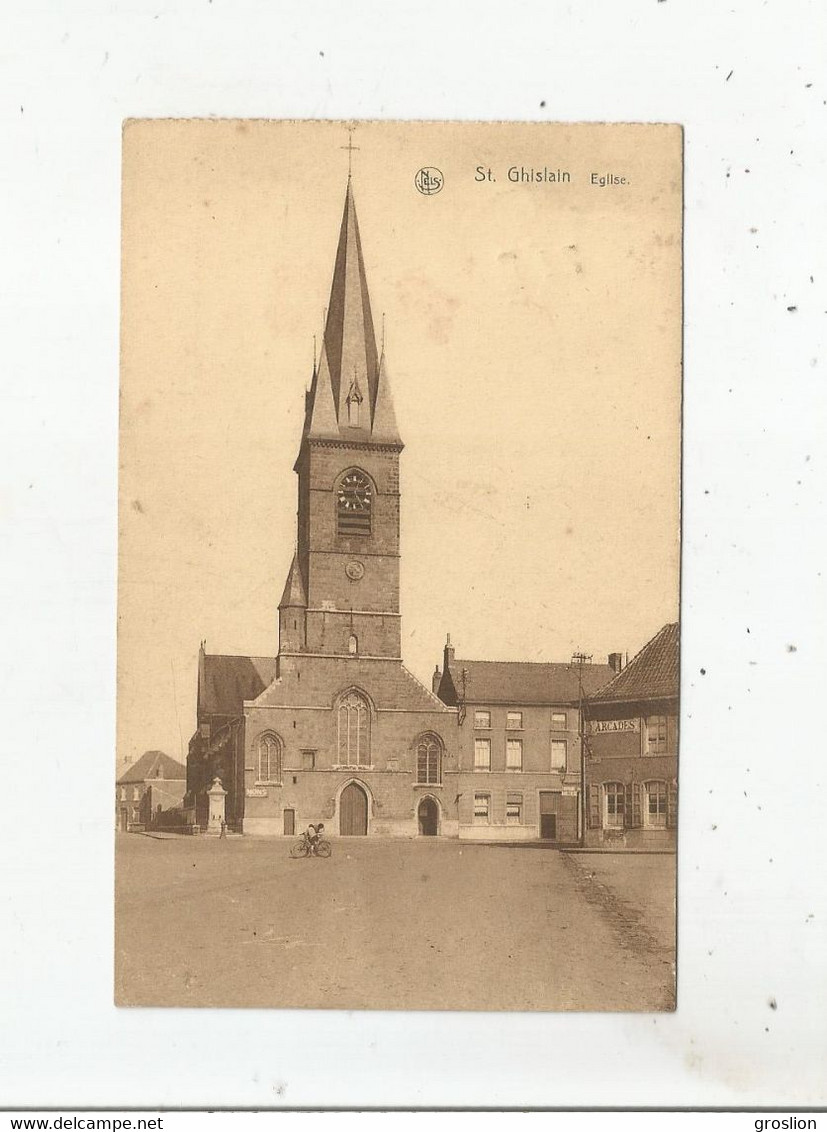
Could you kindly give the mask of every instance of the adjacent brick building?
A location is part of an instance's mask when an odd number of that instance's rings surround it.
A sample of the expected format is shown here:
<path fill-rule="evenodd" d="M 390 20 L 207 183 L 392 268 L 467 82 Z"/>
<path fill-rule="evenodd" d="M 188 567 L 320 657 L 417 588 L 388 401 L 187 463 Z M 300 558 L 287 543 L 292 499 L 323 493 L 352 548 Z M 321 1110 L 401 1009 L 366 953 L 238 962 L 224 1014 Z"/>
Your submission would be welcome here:
<path fill-rule="evenodd" d="M 600 846 L 649 847 L 674 845 L 677 820 L 677 777 L 679 670 L 679 625 L 675 623 L 664 626 L 617 676 L 583 703 L 586 746 L 585 772 L 587 799 L 586 844 Z"/>
<path fill-rule="evenodd" d="M 161 820 L 163 815 L 181 806 L 184 798 L 187 771 L 184 765 L 160 751 L 147 751 L 118 778 L 116 784 L 116 827 L 122 831 L 134 831 L 150 828 Z"/>
<path fill-rule="evenodd" d="M 434 686 L 444 703 L 458 706 L 457 779 L 459 837 L 482 840 L 546 840 L 563 844 L 575 844 L 580 836 L 581 751 L 580 742 L 580 697 L 596 691 L 614 675 L 616 669 L 608 664 L 502 662 L 457 659 L 449 638 L 445 648 L 443 670 L 434 673 Z M 613 654 L 614 665 L 619 666 L 620 654 Z"/>

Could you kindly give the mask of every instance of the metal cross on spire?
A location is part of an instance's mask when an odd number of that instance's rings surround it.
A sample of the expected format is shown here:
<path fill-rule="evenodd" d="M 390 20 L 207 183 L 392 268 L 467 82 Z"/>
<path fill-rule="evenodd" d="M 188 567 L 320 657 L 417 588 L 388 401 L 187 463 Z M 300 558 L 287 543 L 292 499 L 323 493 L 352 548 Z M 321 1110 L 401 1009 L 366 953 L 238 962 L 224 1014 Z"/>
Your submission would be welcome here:
<path fill-rule="evenodd" d="M 353 145 L 353 133 L 356 127 L 352 126 L 348 126 L 349 139 L 347 146 L 339 147 L 348 151 L 348 179 L 351 180 L 352 168 L 352 152 L 361 148 Z"/>

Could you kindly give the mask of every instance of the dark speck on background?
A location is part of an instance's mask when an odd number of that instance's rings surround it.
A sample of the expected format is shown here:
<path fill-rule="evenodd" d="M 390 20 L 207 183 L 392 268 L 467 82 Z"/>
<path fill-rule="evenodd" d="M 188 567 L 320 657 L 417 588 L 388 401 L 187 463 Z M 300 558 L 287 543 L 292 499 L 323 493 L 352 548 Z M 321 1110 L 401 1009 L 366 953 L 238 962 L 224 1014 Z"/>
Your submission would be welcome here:
<path fill-rule="evenodd" d="M 773 1010 L 777 1010 L 777 1002 L 775 998 L 771 997 L 768 1001 L 769 1007 Z"/>

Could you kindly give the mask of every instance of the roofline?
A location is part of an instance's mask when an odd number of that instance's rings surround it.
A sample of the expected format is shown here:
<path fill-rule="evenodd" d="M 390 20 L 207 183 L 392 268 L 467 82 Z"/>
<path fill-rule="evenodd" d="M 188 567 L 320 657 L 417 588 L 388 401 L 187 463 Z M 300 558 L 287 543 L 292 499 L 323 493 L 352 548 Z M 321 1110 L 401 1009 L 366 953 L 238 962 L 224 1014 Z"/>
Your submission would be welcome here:
<path fill-rule="evenodd" d="M 477 704 L 489 704 L 501 706 L 539 707 L 548 706 L 555 706 L 576 707 L 579 703 L 579 698 L 571 699 L 565 699 L 561 698 L 529 701 L 524 698 L 503 700 L 497 699 L 470 699 L 466 696 L 464 702 L 466 706 Z"/>
<path fill-rule="evenodd" d="M 534 666 L 539 667 L 552 667 L 565 668 L 572 671 L 580 671 L 580 666 L 569 661 L 538 661 L 473 659 L 473 658 L 456 658 L 452 660 L 451 668 L 461 664 L 482 664 Z M 584 670 L 599 668 L 612 668 L 609 663 L 589 663 L 583 666 Z"/>
<path fill-rule="evenodd" d="M 584 705 L 600 704 L 613 705 L 636 703 L 661 700 L 679 699 L 679 691 L 659 694 L 646 694 L 632 695 L 619 698 L 600 698 L 598 692 L 591 696 L 584 696 Z"/>

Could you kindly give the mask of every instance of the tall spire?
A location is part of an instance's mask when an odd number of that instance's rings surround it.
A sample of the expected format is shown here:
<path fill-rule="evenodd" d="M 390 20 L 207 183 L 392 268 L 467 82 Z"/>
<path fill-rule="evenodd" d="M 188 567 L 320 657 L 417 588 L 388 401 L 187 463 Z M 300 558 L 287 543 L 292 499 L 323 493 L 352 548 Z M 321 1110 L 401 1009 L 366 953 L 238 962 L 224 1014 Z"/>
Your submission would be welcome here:
<path fill-rule="evenodd" d="M 345 403 L 353 376 L 368 393 L 372 413 L 375 400 L 378 366 L 377 349 L 351 180 L 348 179 L 325 330 L 325 337 L 337 415 L 340 423 L 346 418 Z"/>
<path fill-rule="evenodd" d="M 332 283 L 321 348 L 306 406 L 305 435 L 312 438 L 340 438 L 371 442 L 400 444 L 385 374 L 381 372 L 351 179 L 349 175 L 347 184 Z"/>

